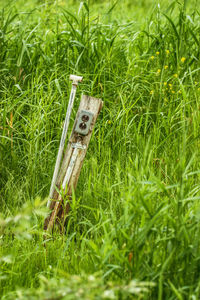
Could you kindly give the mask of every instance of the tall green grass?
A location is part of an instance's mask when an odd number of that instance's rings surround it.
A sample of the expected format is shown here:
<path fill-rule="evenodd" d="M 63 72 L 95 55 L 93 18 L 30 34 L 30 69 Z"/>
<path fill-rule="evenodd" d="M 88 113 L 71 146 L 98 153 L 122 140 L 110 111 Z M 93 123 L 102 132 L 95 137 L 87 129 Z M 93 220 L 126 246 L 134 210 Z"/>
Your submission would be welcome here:
<path fill-rule="evenodd" d="M 199 259 L 200 255 L 199 238 L 200 195 L 199 190 L 199 131 L 199 101 L 200 93 L 199 72 L 200 68 L 199 59 L 200 28 L 199 5 L 197 1 L 162 1 L 156 4 L 152 1 L 92 1 L 88 2 L 70 1 L 29 1 L 1 3 L 0 22 L 0 75 L 0 150 L 0 198 L 1 202 L 0 237 L 0 291 L 2 299 L 130 299 L 199 299 Z M 93 134 L 76 191 L 73 196 L 65 236 L 58 235 L 50 236 L 45 248 L 43 240 L 43 220 L 47 212 L 45 208 L 71 86 L 68 78 L 71 73 L 83 75 L 85 80 L 78 88 L 77 98 L 73 114 L 73 119 L 82 93 L 103 99 L 104 105 Z"/>

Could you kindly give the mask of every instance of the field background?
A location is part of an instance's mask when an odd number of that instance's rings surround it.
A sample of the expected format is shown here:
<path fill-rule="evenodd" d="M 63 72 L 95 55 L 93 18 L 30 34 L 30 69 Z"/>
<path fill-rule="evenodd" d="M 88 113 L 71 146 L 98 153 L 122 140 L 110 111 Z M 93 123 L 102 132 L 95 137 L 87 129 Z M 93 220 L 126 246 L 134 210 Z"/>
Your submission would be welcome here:
<path fill-rule="evenodd" d="M 0 0 L 0 202 L 1 206 L 0 223 L 0 298 L 5 299 L 183 299 L 195 300 L 200 298 L 200 162 L 200 100 L 200 1 L 157 1 L 149 0 L 89 1 Z M 71 86 L 69 79 L 70 73 L 84 76 L 84 82 L 79 85 L 73 113 L 74 118 L 82 94 L 103 98 L 104 106 L 95 127 L 76 191 L 73 196 L 65 237 L 58 234 L 50 235 L 45 249 L 43 239 L 43 221 L 47 213 L 46 204 L 60 139 Z"/>

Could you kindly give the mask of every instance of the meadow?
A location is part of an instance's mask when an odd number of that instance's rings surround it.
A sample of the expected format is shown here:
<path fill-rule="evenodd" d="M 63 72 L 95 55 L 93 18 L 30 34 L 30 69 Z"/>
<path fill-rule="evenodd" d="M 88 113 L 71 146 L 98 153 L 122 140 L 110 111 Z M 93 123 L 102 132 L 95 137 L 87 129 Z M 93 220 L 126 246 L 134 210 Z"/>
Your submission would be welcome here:
<path fill-rule="evenodd" d="M 200 4 L 198 0 L 185 1 L 122 0 L 115 1 L 93 0 L 88 1 L 68 0 L 0 0 L 0 229 L 0 298 L 4 300 L 67 299 L 141 299 L 200 300 L 200 153 Z M 58 233 L 48 235 L 48 242 L 44 246 L 43 231 L 44 218 L 48 213 L 46 205 L 71 87 L 69 74 L 83 75 L 84 80 L 78 88 L 72 119 L 74 119 L 82 94 L 102 98 L 104 105 L 96 124 L 76 190 L 73 194 L 65 236 Z"/>

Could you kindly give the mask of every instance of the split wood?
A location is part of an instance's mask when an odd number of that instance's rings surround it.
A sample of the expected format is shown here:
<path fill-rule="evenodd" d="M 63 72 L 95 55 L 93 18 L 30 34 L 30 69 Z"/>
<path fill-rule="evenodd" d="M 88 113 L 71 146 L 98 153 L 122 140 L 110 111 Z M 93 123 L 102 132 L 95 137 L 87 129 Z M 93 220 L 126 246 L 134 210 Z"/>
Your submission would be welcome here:
<path fill-rule="evenodd" d="M 96 120 L 101 109 L 103 105 L 103 103 L 101 99 L 94 98 L 89 96 L 83 95 L 80 104 L 76 117 L 72 131 L 64 157 L 59 174 L 57 179 L 56 184 L 57 189 L 54 188 L 53 199 L 51 199 L 50 208 L 51 212 L 49 216 L 45 219 L 44 225 L 44 229 L 49 232 L 51 232 L 55 224 L 59 224 L 61 230 L 63 230 L 67 215 L 68 215 L 70 207 L 70 200 L 73 190 L 75 190 L 83 163 L 89 144 L 92 133 Z M 93 117 L 88 134 L 86 135 L 81 135 L 75 131 L 77 121 L 80 114 L 82 110 L 92 113 Z M 66 190 L 63 190 L 63 181 L 66 185 Z"/>

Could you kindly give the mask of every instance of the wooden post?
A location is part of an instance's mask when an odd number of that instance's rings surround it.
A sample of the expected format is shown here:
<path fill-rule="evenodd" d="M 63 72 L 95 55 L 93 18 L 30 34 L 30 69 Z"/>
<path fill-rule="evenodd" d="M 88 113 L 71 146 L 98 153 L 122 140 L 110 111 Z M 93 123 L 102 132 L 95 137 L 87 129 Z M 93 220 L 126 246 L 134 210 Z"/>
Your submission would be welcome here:
<path fill-rule="evenodd" d="M 72 195 L 72 191 L 76 188 L 83 163 L 89 144 L 92 133 L 96 120 L 101 109 L 103 104 L 102 100 L 84 95 L 83 94 L 80 104 L 76 117 L 72 131 L 65 154 L 56 184 L 59 191 L 55 190 L 53 196 L 53 200 L 50 205 L 51 213 L 45 220 L 44 227 L 45 230 L 50 231 L 53 229 L 56 219 L 60 223 L 64 225 L 66 216 L 69 211 L 70 207 L 68 200 L 66 206 L 67 207 L 63 207 L 64 202 L 63 195 L 68 198 Z M 61 191 L 63 188 L 63 194 Z"/>

